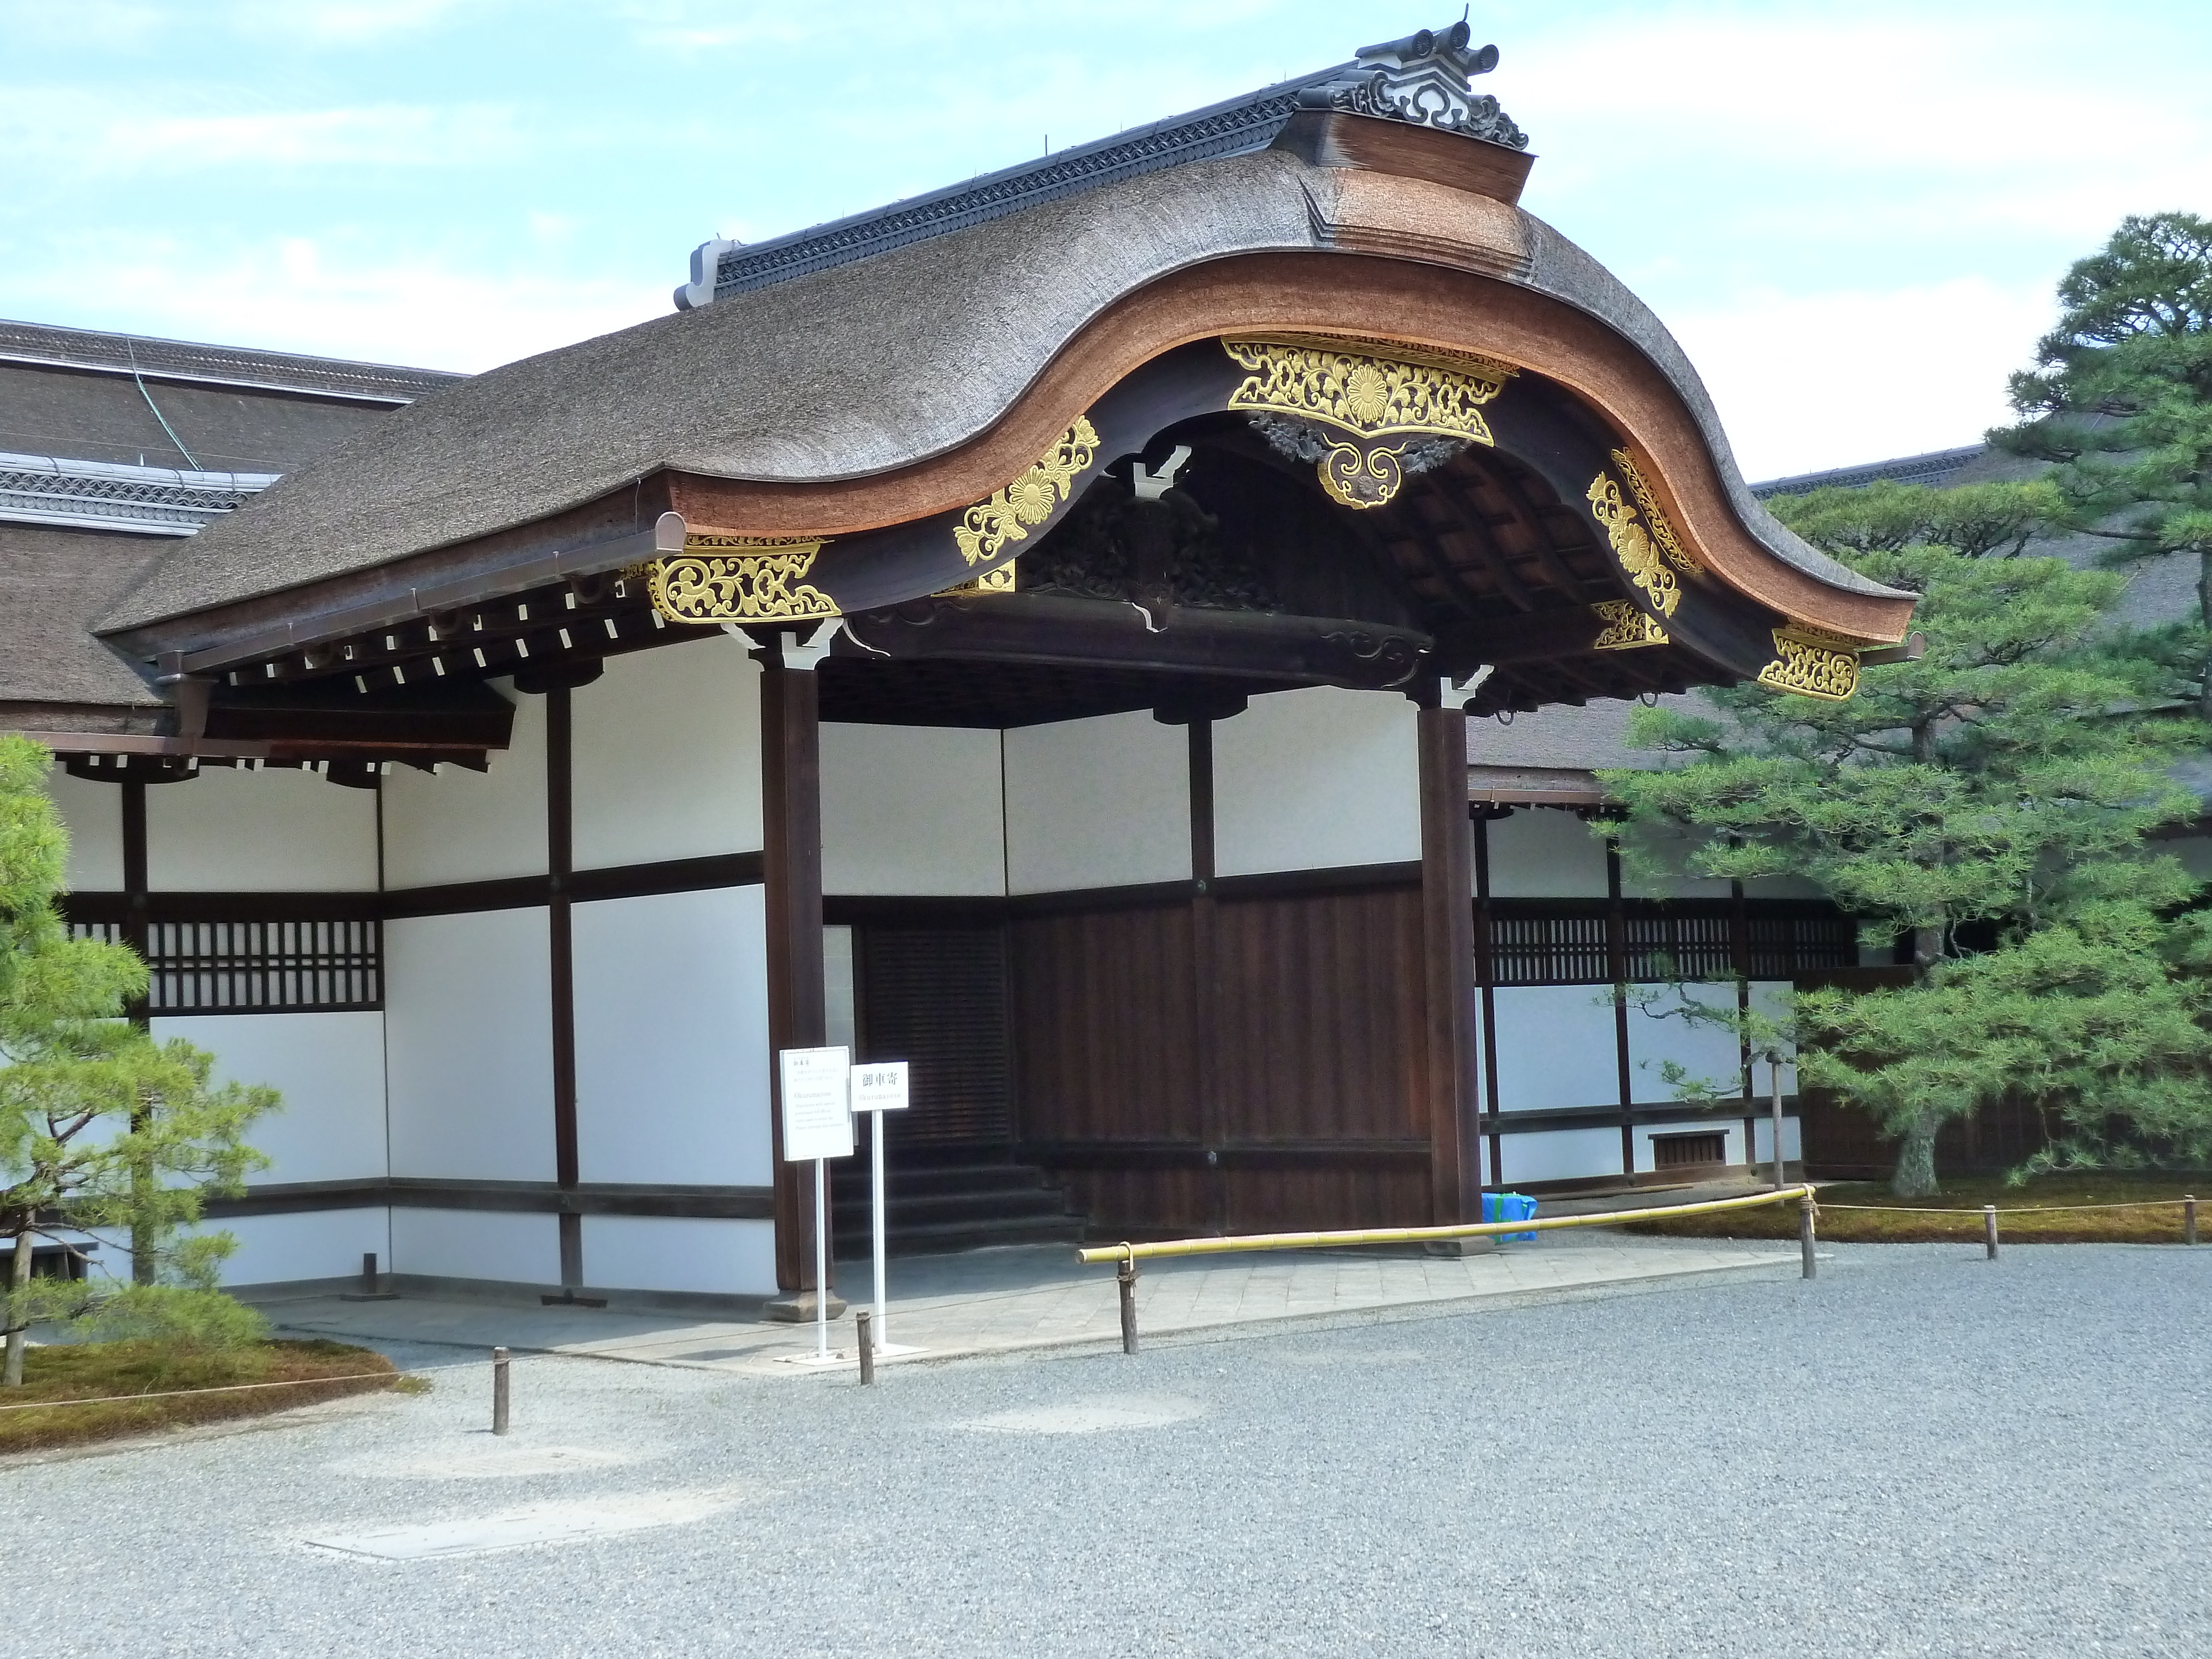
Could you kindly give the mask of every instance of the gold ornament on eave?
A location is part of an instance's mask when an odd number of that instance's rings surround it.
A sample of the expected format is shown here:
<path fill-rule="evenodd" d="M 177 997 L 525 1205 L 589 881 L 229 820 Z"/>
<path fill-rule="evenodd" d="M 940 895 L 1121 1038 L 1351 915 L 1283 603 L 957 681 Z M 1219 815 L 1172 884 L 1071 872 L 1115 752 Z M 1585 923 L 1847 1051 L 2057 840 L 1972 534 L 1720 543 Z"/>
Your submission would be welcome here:
<path fill-rule="evenodd" d="M 1495 439 L 1482 411 L 1516 372 L 1509 366 L 1472 354 L 1429 349 L 1368 337 L 1286 334 L 1223 339 L 1227 356 L 1249 372 L 1227 402 L 1231 410 L 1287 416 L 1346 433 L 1352 441 L 1336 442 L 1316 461 L 1319 480 L 1330 497 L 1357 510 L 1384 505 L 1402 488 L 1408 441 L 1428 437 L 1494 446 Z"/>
<path fill-rule="evenodd" d="M 807 582 L 826 538 L 766 538 L 703 533 L 686 535 L 684 552 L 657 560 L 647 569 L 647 592 L 657 612 L 668 620 L 688 624 L 826 619 L 840 614 L 835 600 Z"/>
<path fill-rule="evenodd" d="M 1026 540 L 1031 528 L 1044 523 L 1060 503 L 1072 496 L 1073 479 L 1094 463 L 1099 438 L 1088 418 L 1078 417 L 1051 450 L 1012 482 L 985 501 L 969 508 L 953 532 L 956 544 L 969 567 L 994 557 L 1007 544 Z"/>

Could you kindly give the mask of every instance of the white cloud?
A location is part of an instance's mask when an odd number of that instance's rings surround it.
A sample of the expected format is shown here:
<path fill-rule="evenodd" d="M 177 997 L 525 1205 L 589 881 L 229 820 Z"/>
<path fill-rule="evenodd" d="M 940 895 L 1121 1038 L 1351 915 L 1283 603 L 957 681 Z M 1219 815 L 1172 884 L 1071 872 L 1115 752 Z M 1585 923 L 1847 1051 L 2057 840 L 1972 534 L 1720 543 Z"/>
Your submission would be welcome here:
<path fill-rule="evenodd" d="M 514 158 L 521 152 L 512 109 L 487 104 L 442 107 L 387 105 L 313 110 L 164 111 L 153 98 L 74 90 L 34 89 L 14 95 L 0 111 L 0 155 L 52 181 L 58 177 L 112 179 L 233 167 L 250 169 L 471 165 Z"/>
<path fill-rule="evenodd" d="M 2054 305 L 2045 288 L 2003 289 L 1984 279 L 1971 278 L 1887 290 L 1743 296 L 1720 308 L 1690 311 L 1669 319 L 1716 402 L 1745 476 L 1756 480 L 1978 442 L 1985 428 L 2012 418 L 2002 397 L 2007 374 L 2027 364 L 2034 343 L 2053 320 Z"/>
<path fill-rule="evenodd" d="M 354 46 L 431 28 L 453 19 L 468 8 L 464 0 L 241 0 L 231 8 L 231 22 L 240 33 L 277 34 L 324 46 Z"/>
<path fill-rule="evenodd" d="M 610 281 L 432 253 L 404 255 L 293 236 L 218 252 L 156 244 L 134 246 L 129 259 L 55 258 L 41 262 L 55 276 L 47 283 L 9 283 L 6 314 L 167 337 L 472 373 L 667 313 L 668 294 Z"/>

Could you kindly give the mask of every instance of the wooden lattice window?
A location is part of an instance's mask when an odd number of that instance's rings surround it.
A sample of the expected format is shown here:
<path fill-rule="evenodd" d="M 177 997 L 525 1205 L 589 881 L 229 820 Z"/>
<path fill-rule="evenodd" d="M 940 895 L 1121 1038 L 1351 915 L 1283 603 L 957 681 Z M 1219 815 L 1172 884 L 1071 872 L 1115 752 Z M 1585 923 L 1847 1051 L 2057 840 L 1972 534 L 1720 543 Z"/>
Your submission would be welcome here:
<path fill-rule="evenodd" d="M 325 917 L 237 920 L 156 920 L 146 923 L 143 951 L 151 973 L 146 1006 L 153 1015 L 376 1010 L 383 1006 L 381 923 L 371 917 Z M 74 923 L 73 933 L 120 943 L 129 936 L 123 922 L 103 920 Z"/>
<path fill-rule="evenodd" d="M 1726 1156 L 1726 1134 L 1723 1131 L 1652 1135 L 1651 1143 L 1655 1169 L 1662 1171 L 1724 1164 Z"/>

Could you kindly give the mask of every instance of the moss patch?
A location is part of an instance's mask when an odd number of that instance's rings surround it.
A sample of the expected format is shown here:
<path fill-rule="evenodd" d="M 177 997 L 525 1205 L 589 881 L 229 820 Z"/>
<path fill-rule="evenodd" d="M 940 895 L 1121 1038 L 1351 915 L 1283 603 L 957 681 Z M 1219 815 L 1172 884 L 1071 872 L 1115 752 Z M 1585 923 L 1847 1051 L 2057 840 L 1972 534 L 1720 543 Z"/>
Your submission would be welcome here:
<path fill-rule="evenodd" d="M 51 1346 L 28 1350 L 22 1389 L 0 1389 L 0 1407 L 27 1407 L 0 1410 L 0 1453 L 87 1443 L 187 1425 L 270 1413 L 327 1399 L 395 1386 L 400 1375 L 388 1359 L 368 1350 L 327 1340 L 267 1341 L 234 1350 L 196 1351 L 143 1341 Z"/>
<path fill-rule="evenodd" d="M 2212 1176 L 2104 1173 L 2044 1176 L 2012 1187 L 2000 1176 L 1954 1178 L 1938 1195 L 1907 1200 L 1895 1198 L 1879 1182 L 1823 1183 L 1820 1189 L 1819 1237 L 1826 1242 L 1978 1242 L 1983 1238 L 1983 1206 L 1998 1207 L 2001 1242 L 2182 1243 L 2182 1194 L 2194 1190 L 2200 1198 L 2200 1237 L 2212 1246 Z M 1658 1236 L 1796 1240 L 1798 1211 L 1794 1202 L 1771 1207 L 1631 1224 L 1623 1231 Z M 2156 1208 L 2069 1210 L 2046 1206 L 2136 1204 L 2163 1200 Z"/>

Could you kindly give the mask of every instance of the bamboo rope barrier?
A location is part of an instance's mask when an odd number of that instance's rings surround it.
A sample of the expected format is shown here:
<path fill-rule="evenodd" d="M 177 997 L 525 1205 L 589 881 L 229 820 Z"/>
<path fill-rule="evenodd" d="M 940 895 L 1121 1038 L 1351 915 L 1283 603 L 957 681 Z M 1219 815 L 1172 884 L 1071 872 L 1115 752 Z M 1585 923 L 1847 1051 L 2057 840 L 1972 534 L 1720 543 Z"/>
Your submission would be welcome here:
<path fill-rule="evenodd" d="M 1817 1200 L 1813 1185 L 1802 1184 L 1736 1198 L 1580 1215 L 1437 1226 L 1244 1235 L 1089 1247 L 1078 1249 L 1079 1260 L 1085 1264 L 1133 1263 L 1137 1260 L 1255 1251 L 1311 1249 L 1451 1240 L 1588 1226 L 1613 1225 L 1652 1219 L 1749 1209 L 1802 1199 Z"/>
<path fill-rule="evenodd" d="M 396 1371 L 382 1371 L 197 1389 L 150 1392 L 114 1396 L 78 1397 L 0 1405 L 0 1413 L 54 1408 L 69 1406 L 110 1403 L 121 1403 L 286 1387 L 301 1387 L 376 1378 L 397 1383 L 402 1374 Z"/>

